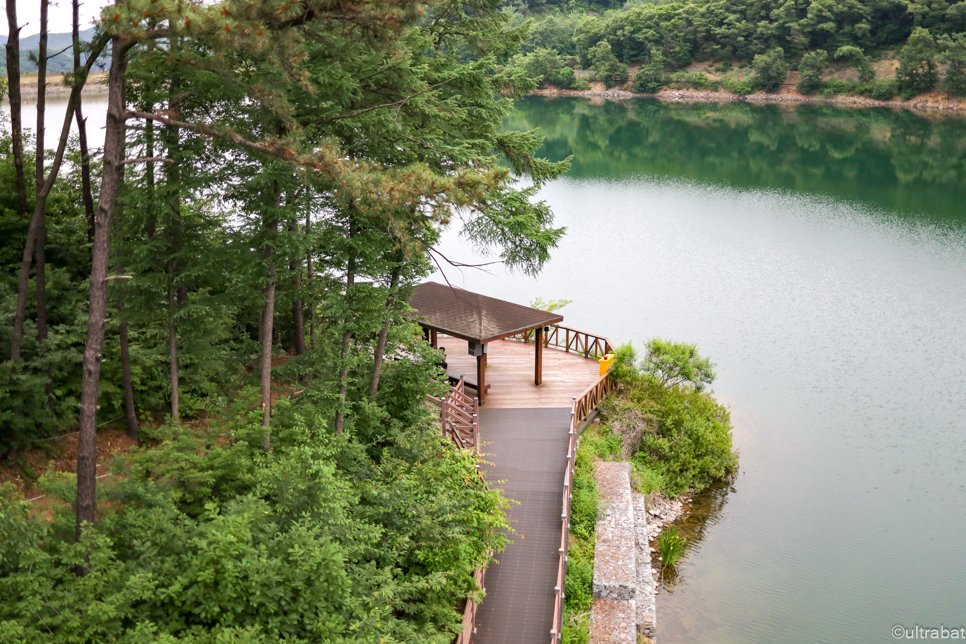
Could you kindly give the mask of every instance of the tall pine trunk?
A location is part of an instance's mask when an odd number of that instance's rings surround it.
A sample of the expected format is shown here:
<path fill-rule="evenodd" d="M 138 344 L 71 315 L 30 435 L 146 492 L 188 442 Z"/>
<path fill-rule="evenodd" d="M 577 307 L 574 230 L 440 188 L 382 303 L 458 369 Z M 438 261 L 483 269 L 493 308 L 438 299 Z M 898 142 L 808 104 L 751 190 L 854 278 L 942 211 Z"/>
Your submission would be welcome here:
<path fill-rule="evenodd" d="M 351 328 L 351 316 L 346 316 L 340 356 L 342 365 L 339 375 L 339 406 L 336 413 L 335 422 L 336 433 L 341 435 L 344 429 L 345 407 L 347 394 L 348 376 L 348 361 L 350 352 L 352 335 Z M 350 301 L 354 284 L 356 267 L 356 257 L 355 252 L 351 245 L 354 234 L 354 228 L 350 212 L 349 233 L 349 256 L 347 264 L 345 294 L 347 302 Z M 354 206 L 350 206 L 351 211 Z"/>
<path fill-rule="evenodd" d="M 77 76 L 71 90 L 57 148 L 50 168 L 35 195 L 33 215 L 29 227 L 20 269 L 17 298 L 14 319 L 14 327 L 11 339 L 11 359 L 15 364 L 21 360 L 22 340 L 26 314 L 26 306 L 29 283 L 29 275 L 38 235 L 43 225 L 43 217 L 47 198 L 58 176 L 70 131 L 70 124 L 74 117 L 74 112 L 91 65 L 103 50 L 106 41 L 100 39 L 92 50 L 88 61 L 82 71 L 81 75 Z"/>
<path fill-rule="evenodd" d="M 93 243 L 95 217 L 90 170 L 90 159 L 86 131 L 86 121 L 82 112 L 82 100 L 79 100 L 74 113 L 78 130 L 81 160 L 82 194 L 88 225 L 88 242 Z M 72 0 L 72 28 L 73 62 L 75 74 L 81 67 L 79 29 L 79 0 Z"/>
<path fill-rule="evenodd" d="M 44 158 L 45 154 L 46 80 L 49 0 L 41 0 L 40 11 L 40 34 L 38 50 L 38 92 L 36 108 L 37 112 L 35 170 L 35 194 L 42 194 L 45 178 Z M 35 244 L 35 272 L 37 327 L 37 337 L 40 352 L 43 356 L 48 335 L 46 296 L 46 261 L 45 254 L 46 232 L 46 222 L 45 203 L 41 203 L 38 208 L 39 214 Z M 46 390 L 49 403 L 52 407 L 53 388 L 49 369 L 47 369 Z M 38 198 L 38 202 L 45 201 Z"/>
<path fill-rule="evenodd" d="M 373 373 L 369 393 L 370 400 L 374 401 L 377 395 L 382 366 L 384 359 L 385 349 L 392 318 L 392 310 L 395 303 L 395 293 L 398 283 L 401 271 L 401 267 L 398 261 L 394 266 L 391 273 L 389 291 L 385 306 L 386 313 L 386 317 L 379 335 L 374 358 Z"/>
<path fill-rule="evenodd" d="M 21 27 L 17 25 L 16 0 L 7 0 L 6 5 L 8 28 L 8 39 L 5 45 L 11 132 L 12 148 L 15 170 L 15 189 L 21 217 L 26 218 L 28 211 L 25 172 L 23 154 L 22 121 L 22 102 L 20 72 L 20 56 L 19 35 Z"/>
<path fill-rule="evenodd" d="M 261 404 L 263 412 L 262 427 L 270 428 L 271 422 L 271 364 L 274 333 L 275 298 L 277 266 L 275 259 L 278 227 L 278 210 L 281 203 L 281 191 L 277 181 L 273 184 L 273 206 L 271 214 L 263 215 L 263 224 L 265 235 L 263 255 L 267 266 L 268 280 L 265 290 L 265 300 L 260 327 L 261 353 L 260 358 L 261 380 Z M 270 450 L 270 433 L 266 433 L 263 449 Z"/>
<path fill-rule="evenodd" d="M 307 313 L 309 317 L 309 333 L 310 347 L 313 351 L 315 347 L 315 322 L 314 309 L 312 297 L 312 249 L 310 247 L 306 254 L 306 285 L 310 295 L 309 304 L 307 308 Z M 310 214 L 306 213 L 305 232 L 307 236 L 310 234 L 310 227 L 311 221 Z"/>
<path fill-rule="evenodd" d="M 77 471 L 77 494 L 75 504 L 77 540 L 81 538 L 86 526 L 93 525 L 95 516 L 96 468 L 96 418 L 100 371 L 103 351 L 107 309 L 107 286 L 111 225 L 120 187 L 126 111 L 125 90 L 126 52 L 134 42 L 114 37 L 112 41 L 112 61 L 108 89 L 108 109 L 103 158 L 103 172 L 96 219 L 91 274 L 89 286 L 89 313 L 87 339 L 83 360 L 79 423 L 80 435 Z"/>
<path fill-rule="evenodd" d="M 306 351 L 305 335 L 304 312 L 304 305 L 301 291 L 302 287 L 301 270 L 301 265 L 300 261 L 293 261 L 289 267 L 290 271 L 293 275 L 293 287 L 295 295 L 292 302 L 293 334 L 293 348 L 296 356 L 303 355 Z M 293 220 L 289 228 L 289 232 L 293 233 L 297 233 L 297 223 Z"/>
<path fill-rule="evenodd" d="M 180 249 L 181 241 L 181 178 L 180 165 L 182 158 L 180 151 L 180 131 L 175 126 L 165 126 L 163 132 L 167 158 L 172 162 L 164 164 L 165 190 L 168 202 L 166 207 L 168 212 L 166 229 L 168 245 L 168 259 L 166 267 L 168 282 L 167 304 L 168 310 L 168 333 L 169 365 L 171 392 L 171 417 L 176 422 L 180 422 L 180 394 L 178 356 L 177 327 L 178 310 L 186 298 L 186 290 L 182 296 L 183 287 L 178 285 L 181 268 L 173 259 Z M 168 108 L 171 113 L 180 114 L 181 107 L 179 78 L 175 77 L 171 81 L 169 89 Z"/>

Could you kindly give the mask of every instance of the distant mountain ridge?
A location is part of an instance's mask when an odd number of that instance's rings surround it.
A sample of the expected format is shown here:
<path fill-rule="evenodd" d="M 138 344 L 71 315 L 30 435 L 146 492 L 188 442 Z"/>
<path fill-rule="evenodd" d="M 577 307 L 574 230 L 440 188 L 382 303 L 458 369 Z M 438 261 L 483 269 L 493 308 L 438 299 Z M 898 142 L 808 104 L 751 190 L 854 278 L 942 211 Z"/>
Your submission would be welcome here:
<path fill-rule="evenodd" d="M 73 71 L 72 33 L 49 33 L 47 44 L 48 55 L 58 54 L 48 60 L 48 73 L 61 73 Z M 31 53 L 35 55 L 38 53 L 40 37 L 38 33 L 30 36 L 22 37 L 20 41 L 20 64 L 22 73 L 37 73 L 37 64 L 31 60 Z M 79 32 L 79 37 L 82 42 L 90 42 L 95 32 L 94 27 Z M 109 67 L 109 56 L 102 54 L 96 66 L 101 65 L 105 68 Z M 5 51 L 0 56 L 0 72 L 6 74 L 6 60 Z M 7 41 L 7 35 L 0 35 L 0 46 L 5 46 Z"/>

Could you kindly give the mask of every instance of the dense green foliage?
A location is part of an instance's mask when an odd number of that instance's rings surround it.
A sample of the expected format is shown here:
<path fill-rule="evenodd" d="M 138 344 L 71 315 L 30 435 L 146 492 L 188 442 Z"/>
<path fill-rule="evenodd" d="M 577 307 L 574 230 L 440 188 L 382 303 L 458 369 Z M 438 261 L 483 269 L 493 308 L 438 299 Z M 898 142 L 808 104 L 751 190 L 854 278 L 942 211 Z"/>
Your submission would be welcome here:
<path fill-rule="evenodd" d="M 620 384 L 620 393 L 607 399 L 600 409 L 610 429 L 622 442 L 621 453 L 635 462 L 639 488 L 655 488 L 673 497 L 690 490 L 700 492 L 716 481 L 728 478 L 737 470 L 737 455 L 732 448 L 729 412 L 702 388 L 714 380 L 713 364 L 698 355 L 694 346 L 655 339 L 649 342 L 647 357 L 638 363 L 635 350 L 627 343 L 616 350 L 614 376 Z"/>
<path fill-rule="evenodd" d="M 565 56 L 576 56 L 582 69 L 591 69 L 590 53 L 604 41 L 621 64 L 659 65 L 667 71 L 684 68 L 696 61 L 752 64 L 756 73 L 751 86 L 735 77 L 722 84 L 739 95 L 758 89 L 775 92 L 785 77 L 787 66 L 805 65 L 802 90 L 809 94 L 818 91 L 816 74 L 825 69 L 825 59 L 814 54 L 828 51 L 838 70 L 854 69 L 859 76 L 855 86 L 834 88 L 833 94 L 846 90 L 872 96 L 884 96 L 884 88 L 868 86 L 875 78 L 874 62 L 887 52 L 898 52 L 903 63 L 896 76 L 901 90 L 908 95 L 925 91 L 936 85 L 937 42 L 945 52 L 952 46 L 945 39 L 961 36 L 966 29 L 966 2 L 925 3 L 914 0 L 861 0 L 857 2 L 814 0 L 804 2 L 695 0 L 667 2 L 593 2 L 578 5 L 532 0 L 507 6 L 512 24 L 532 23 L 530 36 L 523 49 L 552 48 Z M 658 70 L 648 68 L 636 91 L 649 92 L 660 87 Z"/>
<path fill-rule="evenodd" d="M 590 611 L 593 600 L 593 572 L 596 541 L 596 524 L 599 502 L 599 497 L 594 476 L 593 463 L 598 460 L 607 460 L 619 443 L 611 434 L 600 431 L 599 426 L 592 425 L 582 433 L 579 441 L 575 466 L 571 509 L 570 538 L 565 585 L 565 596 L 562 639 L 565 644 L 586 644 L 589 640 Z"/>
<path fill-rule="evenodd" d="M 352 437 L 335 437 L 313 408 L 305 405 L 278 409 L 271 453 L 261 450 L 263 432 L 256 415 L 234 419 L 202 435 L 170 428 L 161 447 L 136 453 L 114 466 L 119 477 L 101 493 L 109 508 L 83 543 L 73 543 L 72 481 L 57 476 L 46 480 L 47 493 L 55 498 L 52 521 L 18 501 L 0 498 L 0 641 L 6 642 L 65 644 L 73 642 L 450 642 L 460 621 L 460 600 L 475 592 L 471 572 L 488 559 L 487 550 L 503 547 L 504 502 L 498 493 L 485 490 L 470 453 L 450 448 L 424 427 L 396 425 L 379 445 L 366 448 Z M 89 573 L 82 577 L 74 573 L 89 551 Z"/>
<path fill-rule="evenodd" d="M 774 92 L 778 90 L 787 77 L 788 66 L 784 58 L 784 52 L 780 47 L 776 47 L 765 53 L 756 55 L 752 64 L 754 75 L 753 82 L 759 88 L 767 92 Z"/>
<path fill-rule="evenodd" d="M 88 185 L 75 141 L 46 203 L 33 191 L 31 138 L 25 144 L 26 181 L 17 184 L 10 138 L 0 138 L 0 458 L 23 471 L 22 449 L 81 422 L 76 475 L 42 480 L 53 508 L 42 514 L 10 493 L 0 504 L 0 639 L 4 642 L 451 642 L 465 600 L 480 594 L 471 574 L 504 546 L 504 499 L 483 487 L 473 455 L 444 444 L 424 404 L 428 394 L 440 394 L 437 352 L 424 342 L 408 303 L 413 287 L 446 259 L 435 248 L 441 232 L 456 219 L 467 242 L 495 253 L 508 268 L 536 275 L 564 233 L 536 192 L 568 166 L 536 156 L 542 139 L 531 131 L 506 131 L 501 124 L 515 99 L 533 88 L 539 75 L 507 65 L 526 32 L 510 27 L 496 0 L 373 3 L 267 0 L 236 2 L 121 0 L 105 8 L 95 39 L 114 42 L 105 151 L 95 151 Z M 118 463 L 112 477 L 96 476 L 96 428 L 122 418 L 145 449 Z"/>

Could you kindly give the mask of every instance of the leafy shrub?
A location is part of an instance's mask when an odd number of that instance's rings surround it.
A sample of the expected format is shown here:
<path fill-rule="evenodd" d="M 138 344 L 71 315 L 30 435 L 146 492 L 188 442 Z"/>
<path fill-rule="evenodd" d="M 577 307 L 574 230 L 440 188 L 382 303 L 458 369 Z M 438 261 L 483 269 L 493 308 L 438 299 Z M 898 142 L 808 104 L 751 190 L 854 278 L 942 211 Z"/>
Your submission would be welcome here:
<path fill-rule="evenodd" d="M 860 85 L 856 88 L 856 92 L 861 95 L 880 101 L 888 101 L 894 98 L 898 91 L 897 85 L 895 81 L 890 79 L 876 79 L 876 80 Z"/>
<path fill-rule="evenodd" d="M 517 69 L 522 71 L 528 77 L 538 80 L 539 86 L 543 87 L 552 86 L 562 89 L 569 89 L 574 87 L 576 80 L 573 69 L 567 66 L 564 58 L 558 54 L 556 50 L 548 48 L 539 48 L 527 54 L 519 54 L 512 59 L 508 67 L 512 70 Z"/>
<path fill-rule="evenodd" d="M 751 78 L 743 77 L 735 77 L 729 75 L 722 79 L 722 85 L 725 90 L 731 93 L 739 95 L 745 95 L 750 94 L 755 91 L 755 87 Z"/>
<path fill-rule="evenodd" d="M 825 82 L 820 92 L 821 96 L 829 98 L 839 95 L 846 95 L 854 93 L 856 90 L 856 85 L 853 83 L 833 78 Z"/>
<path fill-rule="evenodd" d="M 936 44 L 929 31 L 921 27 L 916 27 L 913 31 L 900 53 L 898 66 L 896 70 L 896 79 L 899 89 L 906 98 L 928 91 L 934 87 L 938 79 L 937 66 L 937 51 Z"/>
<path fill-rule="evenodd" d="M 673 86 L 678 89 L 687 88 L 698 90 L 718 91 L 718 82 L 713 80 L 705 74 L 700 72 L 677 72 L 672 75 L 670 80 Z"/>
<path fill-rule="evenodd" d="M 822 86 L 821 76 L 826 66 L 828 55 L 826 51 L 822 50 L 818 50 L 804 54 L 800 62 L 799 69 L 801 75 L 801 79 L 797 86 L 799 92 L 806 95 L 813 94 L 819 90 Z"/>
<path fill-rule="evenodd" d="M 622 84 L 628 80 L 629 72 L 627 65 L 620 62 L 613 53 L 610 44 L 606 41 L 600 41 L 588 51 L 588 59 L 590 63 L 590 67 L 595 73 L 597 80 L 603 81 L 606 87 L 610 88 L 617 84 Z"/>
<path fill-rule="evenodd" d="M 855 68 L 858 72 L 858 84 L 864 84 L 869 83 L 875 79 L 875 71 L 871 61 L 861 48 L 851 45 L 847 45 L 839 48 L 835 53 L 835 59 L 847 62 L 850 66 Z"/>
<path fill-rule="evenodd" d="M 784 58 L 784 52 L 780 47 L 776 47 L 763 54 L 756 55 L 751 65 L 754 71 L 753 82 L 755 86 L 767 92 L 774 92 L 778 90 L 786 79 L 789 67 Z"/>
<path fill-rule="evenodd" d="M 680 387 L 663 387 L 656 383 L 644 383 L 640 386 L 655 405 L 655 414 L 659 420 L 656 431 L 643 433 L 640 450 L 635 458 L 644 466 L 661 472 L 666 484 L 664 492 L 674 496 L 682 494 L 689 489 L 697 491 L 703 490 L 716 480 L 727 479 L 737 468 L 737 457 L 732 448 L 730 418 L 728 411 L 707 394 Z"/>
<path fill-rule="evenodd" d="M 696 391 L 700 391 L 707 385 L 712 384 L 716 376 L 713 370 L 714 365 L 709 359 L 700 357 L 695 344 L 680 343 L 654 338 L 647 343 L 647 354 L 642 372 L 656 379 L 662 386 L 671 387 L 682 385 L 691 385 Z"/>
<path fill-rule="evenodd" d="M 639 68 L 634 77 L 633 82 L 634 91 L 640 93 L 655 93 L 659 91 L 668 84 L 668 79 L 664 69 L 664 65 L 662 60 L 658 58 Z"/>
<path fill-rule="evenodd" d="M 273 420 L 273 451 L 262 451 L 263 429 L 243 418 L 209 437 L 184 433 L 161 448 L 137 453 L 118 466 L 119 479 L 102 493 L 110 503 L 82 543 L 73 542 L 73 516 L 69 504 L 72 482 L 65 477 L 46 480 L 48 495 L 64 502 L 53 506 L 54 518 L 38 516 L 19 501 L 0 498 L 0 641 L 41 643 L 122 642 L 267 642 L 300 641 L 352 642 L 389 640 L 450 643 L 461 619 L 457 608 L 475 589 L 470 573 L 487 559 L 486 548 L 502 548 L 503 502 L 479 483 L 472 455 L 444 446 L 431 429 L 397 428 L 376 461 L 350 436 L 333 437 L 317 419 L 322 410 L 305 408 L 298 412 L 281 403 Z M 79 565 L 88 568 L 85 577 L 74 574 Z"/>
<path fill-rule="evenodd" d="M 951 36 L 944 36 L 940 43 L 944 51 L 942 59 L 947 65 L 941 86 L 943 91 L 952 96 L 966 96 L 966 37 L 962 33 Z"/>

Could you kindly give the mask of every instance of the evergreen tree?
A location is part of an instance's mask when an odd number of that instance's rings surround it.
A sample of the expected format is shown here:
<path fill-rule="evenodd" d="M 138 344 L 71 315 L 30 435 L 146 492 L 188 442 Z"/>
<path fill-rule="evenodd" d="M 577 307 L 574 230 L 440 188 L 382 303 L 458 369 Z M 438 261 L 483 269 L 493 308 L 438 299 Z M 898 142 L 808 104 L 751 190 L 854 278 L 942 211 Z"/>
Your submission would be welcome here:
<path fill-rule="evenodd" d="M 788 67 L 784 57 L 784 52 L 780 47 L 776 47 L 763 54 L 755 55 L 752 65 L 754 72 L 753 83 L 765 92 L 777 92 L 787 77 Z"/>
<path fill-rule="evenodd" d="M 809 52 L 803 55 L 799 66 L 799 70 L 801 75 L 801 79 L 797 86 L 798 91 L 804 94 L 812 94 L 820 89 L 822 82 L 821 77 L 826 65 L 828 59 L 828 55 L 826 51 L 820 49 L 813 52 Z"/>
<path fill-rule="evenodd" d="M 951 37 L 946 36 L 939 42 L 943 50 L 942 59 L 946 65 L 946 69 L 941 86 L 943 91 L 952 96 L 966 96 L 966 36 L 958 34 Z"/>
<path fill-rule="evenodd" d="M 896 70 L 896 79 L 900 90 L 907 97 L 928 91 L 934 87 L 938 81 L 937 62 L 938 55 L 935 41 L 929 31 L 921 27 L 916 27 L 913 31 L 900 53 L 898 66 Z"/>

